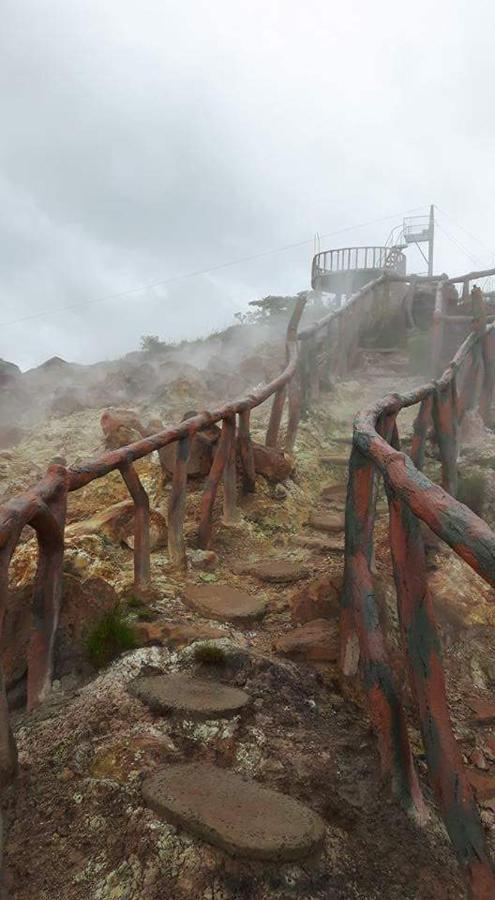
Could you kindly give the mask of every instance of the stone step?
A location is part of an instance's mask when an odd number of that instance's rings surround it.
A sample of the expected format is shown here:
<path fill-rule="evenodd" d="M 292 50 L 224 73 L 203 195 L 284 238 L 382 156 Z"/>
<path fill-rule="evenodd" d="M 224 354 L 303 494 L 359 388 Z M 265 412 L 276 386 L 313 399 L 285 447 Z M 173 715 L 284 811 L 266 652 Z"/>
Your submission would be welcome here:
<path fill-rule="evenodd" d="M 274 642 L 273 648 L 276 653 L 295 659 L 313 662 L 336 662 L 339 656 L 339 633 L 337 624 L 326 619 L 315 619 L 299 627 L 292 629 Z"/>
<path fill-rule="evenodd" d="M 319 552 L 330 552 L 343 553 L 345 549 L 344 541 L 340 538 L 329 538 L 303 534 L 291 536 L 290 540 L 294 545 Z"/>
<path fill-rule="evenodd" d="M 209 679 L 193 677 L 186 674 L 181 673 L 172 675 L 141 676 L 130 683 L 129 691 L 149 707 L 153 712 L 158 714 L 169 713 L 187 718 L 197 719 L 228 718 L 237 714 L 249 701 L 249 696 L 243 691 Z"/>
<path fill-rule="evenodd" d="M 312 513 L 308 521 L 308 525 L 314 529 L 331 533 L 339 533 L 345 530 L 345 514 L 333 514 Z"/>
<path fill-rule="evenodd" d="M 319 460 L 321 464 L 331 466 L 339 466 L 348 467 L 350 458 L 348 454 L 347 455 L 337 454 L 323 454 L 325 455 L 320 455 Z"/>
<path fill-rule="evenodd" d="M 265 582 L 278 583 L 292 583 L 302 579 L 308 577 L 309 573 L 308 567 L 299 561 L 283 558 L 267 558 L 244 564 L 239 564 L 235 567 L 235 571 L 239 574 L 247 574 L 256 577 Z"/>
<path fill-rule="evenodd" d="M 326 486 L 320 493 L 320 500 L 326 503 L 330 503 L 333 505 L 345 505 L 347 497 L 347 485 L 338 483 Z"/>
<path fill-rule="evenodd" d="M 142 789 L 145 803 L 171 824 L 182 827 L 208 842 L 222 848 L 233 856 L 282 862 L 301 859 L 322 846 L 325 826 L 321 817 L 298 801 L 227 770 L 203 763 L 190 763 L 170 766 L 158 771 L 144 781 Z"/>
<path fill-rule="evenodd" d="M 265 614 L 267 601 L 261 597 L 252 595 L 226 584 L 208 583 L 201 584 L 187 583 L 184 589 L 184 599 L 187 605 L 194 609 L 202 615 L 209 618 L 221 621 L 228 621 L 240 623 L 255 620 L 260 618 Z"/>
<path fill-rule="evenodd" d="M 474 713 L 474 718 L 477 723 L 486 725 L 495 723 L 495 703 L 491 698 L 473 697 L 468 702 L 469 706 Z"/>

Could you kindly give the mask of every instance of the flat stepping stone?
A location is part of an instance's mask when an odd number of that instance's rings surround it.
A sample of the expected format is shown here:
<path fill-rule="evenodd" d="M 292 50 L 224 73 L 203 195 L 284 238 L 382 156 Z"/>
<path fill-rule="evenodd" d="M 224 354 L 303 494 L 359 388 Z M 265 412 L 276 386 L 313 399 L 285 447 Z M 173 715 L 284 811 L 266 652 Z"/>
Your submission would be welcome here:
<path fill-rule="evenodd" d="M 467 773 L 468 779 L 479 801 L 495 799 L 495 776 L 489 773 L 479 772 L 472 769 L 467 769 Z"/>
<path fill-rule="evenodd" d="M 336 662 L 339 657 L 339 630 L 337 624 L 326 619 L 316 619 L 289 631 L 274 642 L 273 647 L 276 653 L 298 660 L 313 662 Z"/>
<path fill-rule="evenodd" d="M 261 618 L 265 614 L 267 601 L 259 596 L 254 596 L 229 585 L 212 583 L 201 584 L 187 583 L 184 590 L 185 603 L 206 617 L 220 621 L 243 622 Z"/>
<path fill-rule="evenodd" d="M 350 458 L 349 455 L 333 454 L 324 454 L 326 455 L 321 455 L 319 459 L 321 464 L 332 466 L 348 466 Z"/>
<path fill-rule="evenodd" d="M 243 574 L 248 574 L 258 578 L 262 581 L 276 583 L 292 583 L 302 579 L 308 577 L 309 571 L 305 565 L 299 562 L 284 558 L 270 558 L 243 565 L 236 570 Z"/>
<path fill-rule="evenodd" d="M 345 527 L 345 516 L 341 514 L 330 515 L 328 514 L 312 513 L 308 521 L 309 526 L 318 530 L 333 533 L 338 533 L 343 531 Z"/>
<path fill-rule="evenodd" d="M 228 718 L 237 714 L 249 701 L 249 696 L 243 691 L 212 680 L 193 677 L 185 674 L 176 674 L 170 676 L 164 675 L 139 677 L 129 684 L 129 691 L 148 706 L 155 713 L 170 713 L 193 719 Z"/>
<path fill-rule="evenodd" d="M 344 484 L 335 484 L 325 487 L 320 494 L 320 499 L 324 502 L 339 504 L 345 504 L 347 497 L 347 486 Z"/>
<path fill-rule="evenodd" d="M 300 534 L 291 537 L 291 541 L 294 545 L 319 552 L 332 552 L 343 553 L 345 550 L 345 545 L 342 539 L 336 538 L 316 537 L 318 536 Z"/>
<path fill-rule="evenodd" d="M 171 824 L 182 827 L 204 840 L 221 848 L 233 856 L 282 862 L 301 859 L 319 848 L 323 842 L 325 826 L 321 817 L 298 801 L 227 770 L 203 763 L 168 766 L 158 771 L 144 781 L 142 788 L 145 803 Z"/>
<path fill-rule="evenodd" d="M 495 722 L 495 702 L 489 699 L 485 699 L 481 697 L 472 697 L 467 703 L 475 715 L 475 721 L 480 724 L 491 724 Z"/>

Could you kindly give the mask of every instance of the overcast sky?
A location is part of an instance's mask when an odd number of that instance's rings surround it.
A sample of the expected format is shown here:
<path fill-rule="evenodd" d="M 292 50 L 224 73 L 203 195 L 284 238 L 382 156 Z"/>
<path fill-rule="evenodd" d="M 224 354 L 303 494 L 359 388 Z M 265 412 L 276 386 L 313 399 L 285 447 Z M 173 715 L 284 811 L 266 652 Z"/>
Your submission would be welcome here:
<path fill-rule="evenodd" d="M 405 211 L 436 203 L 439 208 L 436 271 L 462 272 L 495 261 L 493 88 L 495 8 L 491 0 L 418 0 L 409 6 L 388 0 L 279 0 L 2 0 L 0 36 L 0 356 L 27 367 L 54 355 L 81 362 L 113 357 L 137 347 L 141 334 L 156 333 L 166 340 L 194 336 L 226 324 L 252 299 L 271 293 L 293 293 L 308 286 L 313 236 L 388 217 L 383 221 L 324 239 L 321 247 L 383 241 Z M 115 299 L 9 325 L 13 320 L 149 284 L 304 240 L 302 247 Z M 410 269 L 423 267 L 411 253 Z"/>

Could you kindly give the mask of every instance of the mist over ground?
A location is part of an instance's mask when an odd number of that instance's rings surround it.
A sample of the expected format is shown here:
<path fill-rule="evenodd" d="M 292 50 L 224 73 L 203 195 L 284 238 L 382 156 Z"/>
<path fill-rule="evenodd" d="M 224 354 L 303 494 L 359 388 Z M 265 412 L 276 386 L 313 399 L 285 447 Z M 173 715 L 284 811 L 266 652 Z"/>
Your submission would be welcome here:
<path fill-rule="evenodd" d="M 0 356 L 27 368 L 55 355 L 85 363 L 118 356 L 138 347 L 141 334 L 153 333 L 168 341 L 194 337 L 225 326 L 251 300 L 267 294 L 293 293 L 308 287 L 313 234 L 338 231 L 367 221 L 375 223 L 323 239 L 321 247 L 383 241 L 405 211 L 437 203 L 439 222 L 435 270 L 462 271 L 493 263 L 493 128 L 487 100 L 495 69 L 491 44 L 495 13 L 488 0 L 476 0 L 467 18 L 464 3 L 422 0 L 404 9 L 388 0 L 346 2 L 217 2 L 146 0 L 137 5 L 128 1 L 3 0 L 0 37 L 2 131 L 0 173 Z M 301 241 L 304 245 L 235 266 L 52 315 L 28 317 L 151 284 Z M 420 272 L 425 263 L 410 253 L 410 268 Z"/>

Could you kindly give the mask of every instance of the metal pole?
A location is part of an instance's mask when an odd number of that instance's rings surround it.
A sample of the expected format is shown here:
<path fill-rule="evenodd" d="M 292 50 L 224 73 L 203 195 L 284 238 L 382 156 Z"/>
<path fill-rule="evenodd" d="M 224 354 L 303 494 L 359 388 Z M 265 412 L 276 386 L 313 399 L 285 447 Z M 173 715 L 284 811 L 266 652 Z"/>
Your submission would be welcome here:
<path fill-rule="evenodd" d="M 433 262 L 434 240 L 434 207 L 433 203 L 430 207 L 429 226 L 428 258 L 428 274 L 430 277 L 433 273 Z"/>

